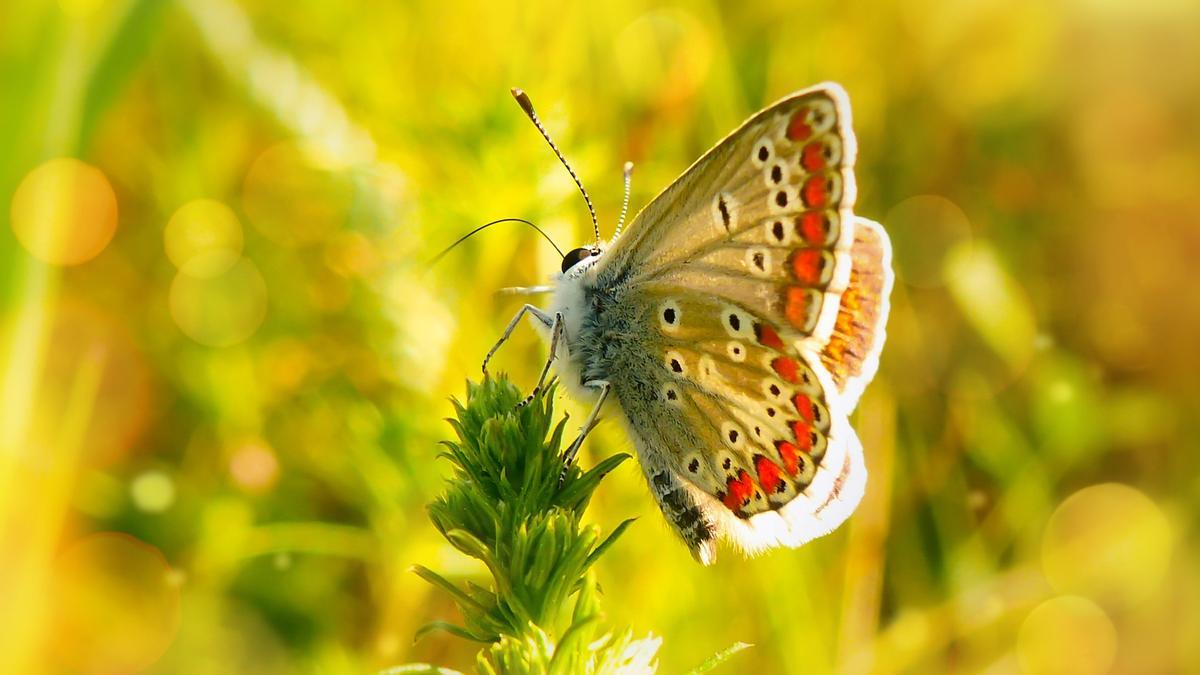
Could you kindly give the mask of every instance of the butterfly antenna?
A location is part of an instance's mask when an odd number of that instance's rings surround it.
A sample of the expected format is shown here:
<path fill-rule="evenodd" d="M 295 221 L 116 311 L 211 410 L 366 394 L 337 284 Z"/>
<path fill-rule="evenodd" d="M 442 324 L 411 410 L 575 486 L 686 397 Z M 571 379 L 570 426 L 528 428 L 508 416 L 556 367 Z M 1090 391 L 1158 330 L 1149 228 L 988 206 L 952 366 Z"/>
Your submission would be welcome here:
<path fill-rule="evenodd" d="M 549 235 L 539 227 L 530 221 L 520 218 L 502 218 L 484 224 L 474 229 L 461 237 L 439 253 L 428 263 L 428 267 L 432 268 L 438 262 L 448 253 L 474 235 L 492 226 L 502 223 L 513 222 L 526 224 L 535 230 L 545 238 L 561 257 L 565 257 L 562 251 Z"/>
<path fill-rule="evenodd" d="M 614 240 L 620 235 L 627 213 L 630 196 L 631 184 L 631 179 L 633 168 L 633 162 L 626 161 L 623 168 L 624 182 L 624 194 L 622 207 L 614 235 Z"/>
<path fill-rule="evenodd" d="M 519 88 L 512 88 L 511 93 L 546 141 L 573 179 L 584 198 L 590 214 L 598 248 L 600 242 L 600 235 L 597 216 L 589 196 L 578 177 L 549 135 L 541 123 L 527 94 Z"/>

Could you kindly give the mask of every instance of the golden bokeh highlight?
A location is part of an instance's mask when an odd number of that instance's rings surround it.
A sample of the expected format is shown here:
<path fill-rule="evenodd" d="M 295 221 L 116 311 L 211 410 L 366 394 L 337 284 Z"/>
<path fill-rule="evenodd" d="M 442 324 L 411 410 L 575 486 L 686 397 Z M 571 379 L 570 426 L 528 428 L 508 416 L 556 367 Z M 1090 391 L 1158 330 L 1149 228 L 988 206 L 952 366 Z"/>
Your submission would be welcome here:
<path fill-rule="evenodd" d="M 161 513 L 167 510 L 175 501 L 175 486 L 173 480 L 165 473 L 156 469 L 137 475 L 130 484 L 130 496 L 134 504 L 139 510 L 149 513 Z"/>
<path fill-rule="evenodd" d="M 267 307 L 267 289 L 262 274 L 249 259 L 243 258 L 223 273 L 207 278 L 181 272 L 177 274 L 170 288 L 169 305 L 171 315 L 179 329 L 186 335 L 201 344 L 213 347 L 228 347 L 242 342 L 254 334 L 265 318 Z"/>
<path fill-rule="evenodd" d="M 171 583 L 171 568 L 157 549 L 127 534 L 106 532 L 87 536 L 69 546 L 56 562 L 53 572 L 53 632 L 48 647 L 50 658 L 73 672 L 102 675 L 137 672 L 156 662 L 170 645 L 179 627 L 180 599 L 177 585 Z"/>
<path fill-rule="evenodd" d="M 1116 483 L 1107 483 L 1084 488 L 1064 500 L 1050 517 L 1043 536 L 1042 551 L 1043 573 L 1058 592 L 1084 595 L 1102 602 L 1120 605 L 1132 605 L 1145 600 L 1162 586 L 1171 555 L 1172 533 L 1169 521 L 1155 502 L 1134 487 Z"/>
<path fill-rule="evenodd" d="M 229 461 L 229 471 L 232 478 L 239 487 L 250 494 L 260 494 L 270 489 L 278 479 L 279 465 L 274 453 L 268 446 L 260 442 L 248 442 L 235 449 Z"/>
<path fill-rule="evenodd" d="M 328 237 L 345 226 L 354 197 L 354 187 L 346 174 L 322 162 L 323 153 L 311 144 L 287 142 L 271 146 L 254 161 L 246 175 L 243 186 L 243 205 L 251 225 L 267 238 L 277 243 L 291 246 L 309 243 Z"/>
<path fill-rule="evenodd" d="M 894 262 L 898 278 L 911 286 L 930 288 L 944 285 L 943 268 L 946 257 L 951 249 L 971 239 L 971 225 L 966 215 L 958 205 L 940 195 L 918 195 L 901 201 L 888 212 L 882 222 L 892 237 Z"/>
<path fill-rule="evenodd" d="M 1117 632 L 1112 622 L 1102 609 L 1088 599 L 1075 596 L 1059 596 L 1043 602 L 1030 612 L 1022 624 L 1017 637 L 1017 654 L 1022 672 L 1031 675 L 1100 675 L 1109 671 L 1115 659 L 1118 640 Z"/>
<path fill-rule="evenodd" d="M 26 250 L 39 260 L 56 265 L 76 265 L 92 259 L 108 245 L 116 231 L 118 219 L 117 199 L 108 178 L 98 169 L 74 158 L 59 158 L 47 161 L 28 173 L 21 182 L 13 196 L 11 206 L 11 223 L 14 234 Z"/>
<path fill-rule="evenodd" d="M 197 199 L 184 204 L 172 215 L 164 231 L 164 244 L 167 255 L 177 269 L 192 276 L 207 278 L 221 274 L 233 266 L 240 258 L 243 246 L 243 233 L 240 221 L 231 209 L 223 203 L 209 199 Z"/>

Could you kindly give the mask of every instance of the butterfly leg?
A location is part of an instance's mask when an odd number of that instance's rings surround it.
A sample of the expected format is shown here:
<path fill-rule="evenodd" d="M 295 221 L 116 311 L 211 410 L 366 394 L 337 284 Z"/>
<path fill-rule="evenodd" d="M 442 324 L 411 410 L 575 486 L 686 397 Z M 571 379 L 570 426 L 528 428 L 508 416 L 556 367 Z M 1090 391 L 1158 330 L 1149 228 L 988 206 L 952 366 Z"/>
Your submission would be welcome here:
<path fill-rule="evenodd" d="M 542 389 L 551 367 L 557 356 L 559 341 L 565 336 L 565 323 L 562 313 L 556 313 L 550 324 L 551 337 L 550 342 L 550 354 L 541 372 L 537 383 L 531 392 L 517 405 L 518 409 L 528 405 Z"/>
<path fill-rule="evenodd" d="M 500 338 L 486 355 L 482 365 L 482 370 L 485 377 L 489 375 L 487 366 L 491 359 L 505 341 L 506 342 L 526 312 L 530 313 L 538 320 L 546 326 L 553 326 L 553 319 L 549 314 L 530 304 L 525 304 L 511 320 Z"/>
<path fill-rule="evenodd" d="M 612 385 L 607 381 L 601 380 L 593 380 L 585 383 L 586 387 L 599 389 L 600 393 L 594 405 L 581 429 L 579 436 L 569 446 L 563 457 L 563 466 L 559 479 L 560 487 L 565 480 L 566 474 L 573 462 L 585 438 L 598 422 L 599 413 L 609 394 Z"/>

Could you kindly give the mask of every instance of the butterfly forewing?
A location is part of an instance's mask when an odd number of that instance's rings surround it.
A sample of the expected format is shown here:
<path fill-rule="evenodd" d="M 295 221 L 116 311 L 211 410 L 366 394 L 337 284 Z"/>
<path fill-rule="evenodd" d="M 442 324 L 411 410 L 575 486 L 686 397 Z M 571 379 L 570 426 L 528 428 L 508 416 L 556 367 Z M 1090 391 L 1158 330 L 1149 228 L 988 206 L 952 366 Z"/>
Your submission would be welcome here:
<path fill-rule="evenodd" d="M 853 171 L 855 147 L 845 95 L 838 85 L 825 85 L 789 96 L 756 115 L 699 160 L 636 217 L 626 236 L 615 242 L 600 265 L 604 268 L 632 270 L 631 283 L 643 280 L 699 289 L 720 289 L 734 302 L 755 307 L 790 341 L 813 337 L 814 346 L 821 347 L 833 327 L 838 301 L 849 280 L 855 186 Z"/>

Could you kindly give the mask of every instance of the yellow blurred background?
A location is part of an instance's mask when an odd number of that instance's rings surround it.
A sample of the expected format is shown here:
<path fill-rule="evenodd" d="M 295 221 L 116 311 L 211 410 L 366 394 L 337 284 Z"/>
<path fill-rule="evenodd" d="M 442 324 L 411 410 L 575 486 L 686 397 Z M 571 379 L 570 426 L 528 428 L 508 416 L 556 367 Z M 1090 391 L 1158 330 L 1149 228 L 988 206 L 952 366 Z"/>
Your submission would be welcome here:
<path fill-rule="evenodd" d="M 450 598 L 408 571 L 419 562 L 455 579 L 483 580 L 482 570 L 442 542 L 423 511 L 449 470 L 435 458 L 450 407 L 521 299 L 495 295 L 499 287 L 542 283 L 559 265 L 553 250 L 525 228 L 501 225 L 469 241 L 430 272 L 427 260 L 458 235 L 494 217 L 531 217 L 566 248 L 585 241 L 590 227 L 573 185 L 507 93 L 523 86 L 593 194 L 607 236 L 620 208 L 622 162 L 635 161 L 632 207 L 636 210 L 742 119 L 785 93 L 828 79 L 849 89 L 859 144 L 859 213 L 883 221 L 894 241 L 898 279 L 881 370 L 856 416 L 871 472 L 866 499 L 847 527 L 804 548 L 745 561 L 726 550 L 716 568 L 702 570 L 667 533 L 636 466 L 626 463 L 601 486 L 589 516 L 607 532 L 627 517 L 642 516 L 597 566 L 609 622 L 662 636 L 661 672 L 682 672 L 736 641 L 752 643 L 723 672 L 1200 673 L 1200 384 L 1200 5 L 1190 0 L 706 2 L 510 3 L 229 0 L 6 0 L 0 4 L 0 673 L 363 673 L 414 660 L 470 670 L 478 646 L 438 632 L 412 644 L 418 626 L 458 617 Z M 523 328 L 496 363 L 529 387 L 545 349 Z M 604 424 L 583 451 L 586 465 L 628 446 L 617 429 Z"/>

